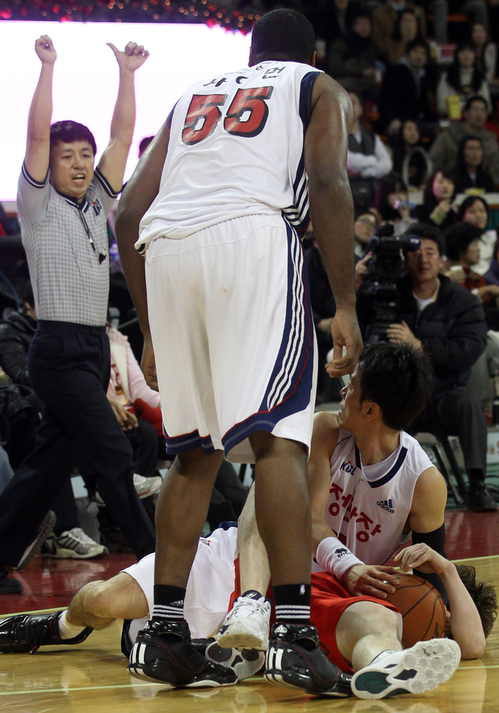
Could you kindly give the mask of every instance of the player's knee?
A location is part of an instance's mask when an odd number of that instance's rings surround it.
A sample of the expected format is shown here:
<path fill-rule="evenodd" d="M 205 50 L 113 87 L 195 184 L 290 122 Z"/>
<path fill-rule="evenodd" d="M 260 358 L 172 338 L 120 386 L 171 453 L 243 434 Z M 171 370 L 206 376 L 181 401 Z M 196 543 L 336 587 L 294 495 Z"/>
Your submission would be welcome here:
<path fill-rule="evenodd" d="M 109 614 L 113 601 L 113 594 L 108 582 L 102 580 L 89 583 L 81 591 L 81 597 L 83 606 L 86 612 L 100 618 L 109 618 Z"/>
<path fill-rule="evenodd" d="M 266 458 L 273 457 L 285 458 L 290 457 L 302 461 L 306 463 L 308 455 L 308 449 L 303 443 L 283 438 L 279 438 L 265 431 L 260 431 L 252 434 L 249 438 L 252 447 L 255 453 L 256 461 Z"/>

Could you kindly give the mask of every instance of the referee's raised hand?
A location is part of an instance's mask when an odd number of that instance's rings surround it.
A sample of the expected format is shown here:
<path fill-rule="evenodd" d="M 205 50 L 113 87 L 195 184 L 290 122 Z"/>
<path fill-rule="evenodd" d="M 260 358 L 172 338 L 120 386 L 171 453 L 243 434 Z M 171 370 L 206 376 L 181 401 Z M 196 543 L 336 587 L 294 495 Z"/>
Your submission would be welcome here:
<path fill-rule="evenodd" d="M 36 40 L 35 45 L 35 50 L 37 55 L 40 59 L 43 64 L 52 65 L 57 58 L 57 54 L 52 41 L 48 35 L 42 35 Z"/>
<path fill-rule="evenodd" d="M 112 50 L 121 69 L 125 69 L 134 72 L 144 63 L 149 56 L 149 52 L 143 46 L 133 42 L 127 43 L 124 51 L 118 50 L 114 44 L 108 42 L 107 44 Z"/>

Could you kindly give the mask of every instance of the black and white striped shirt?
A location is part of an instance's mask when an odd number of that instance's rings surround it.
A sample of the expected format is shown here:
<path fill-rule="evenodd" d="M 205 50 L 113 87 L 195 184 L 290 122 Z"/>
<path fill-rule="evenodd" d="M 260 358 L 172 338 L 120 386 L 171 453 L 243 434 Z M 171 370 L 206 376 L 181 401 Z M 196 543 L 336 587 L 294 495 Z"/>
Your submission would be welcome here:
<path fill-rule="evenodd" d="M 117 196 L 103 175 L 97 169 L 81 204 L 57 192 L 49 182 L 50 170 L 44 182 L 40 183 L 31 177 L 23 164 L 18 186 L 17 207 L 21 225 L 22 240 L 27 256 L 38 319 L 68 322 L 93 326 L 102 326 L 106 323 L 109 287 L 109 259 L 108 254 L 107 217 Z"/>

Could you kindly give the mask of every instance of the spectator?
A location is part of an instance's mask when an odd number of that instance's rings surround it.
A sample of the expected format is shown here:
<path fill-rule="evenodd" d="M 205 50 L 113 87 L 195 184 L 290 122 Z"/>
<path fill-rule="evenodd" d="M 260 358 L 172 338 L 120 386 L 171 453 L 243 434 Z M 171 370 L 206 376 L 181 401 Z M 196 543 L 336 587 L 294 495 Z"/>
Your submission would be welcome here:
<path fill-rule="evenodd" d="M 397 134 L 392 136 L 391 144 L 393 159 L 393 167 L 395 172 L 401 175 L 409 190 L 424 190 L 427 182 L 432 172 L 432 163 L 428 154 L 421 144 L 419 127 L 416 121 L 408 119 L 402 123 Z"/>
<path fill-rule="evenodd" d="M 483 151 L 481 138 L 469 135 L 463 138 L 459 143 L 455 170 L 453 176 L 456 194 L 461 193 L 473 192 L 477 189 L 482 189 L 482 191 L 488 193 L 495 192 L 497 188 L 490 174 L 483 170 L 482 166 L 483 158 Z"/>
<path fill-rule="evenodd" d="M 377 228 L 378 222 L 374 212 L 368 211 L 357 210 L 355 214 L 354 231 L 355 247 L 354 247 L 356 263 L 365 257 L 369 242 Z"/>
<path fill-rule="evenodd" d="M 493 253 L 489 268 L 485 273 L 484 276 L 485 281 L 489 284 L 499 285 L 499 237 L 494 244 Z"/>
<path fill-rule="evenodd" d="M 375 64 L 378 54 L 377 48 L 371 36 L 371 15 L 367 9 L 359 8 L 355 12 L 350 29 L 345 36 L 339 37 L 331 43 L 327 68 L 327 72 L 349 90 L 360 92 L 373 89 L 376 85 L 375 78 L 376 68 Z"/>
<path fill-rule="evenodd" d="M 452 172 L 442 171 L 437 171 L 429 178 L 424 194 L 422 204 L 415 206 L 412 212 L 412 216 L 419 222 L 426 223 L 439 227 L 442 232 L 459 220 L 457 213 L 452 206 L 452 201 L 455 191 Z"/>
<path fill-rule="evenodd" d="M 480 247 L 480 257 L 479 261 L 474 267 L 475 272 L 481 275 L 485 274 L 489 268 L 493 254 L 494 246 L 497 238 L 495 230 L 487 230 L 488 218 L 489 210 L 487 202 L 481 196 L 467 196 L 458 208 L 458 216 L 459 220 L 478 226 L 481 230 Z"/>
<path fill-rule="evenodd" d="M 399 13 L 395 25 L 394 30 L 391 37 L 387 39 L 387 59 L 389 64 L 396 64 L 406 52 L 408 44 L 417 38 L 423 39 L 419 30 L 418 15 L 413 9 L 406 9 Z"/>
<path fill-rule="evenodd" d="M 403 0 L 396 2 L 386 0 L 385 4 L 375 8 L 373 12 L 373 26 L 372 35 L 381 56 L 387 62 L 394 62 L 401 56 L 402 52 L 397 55 L 397 49 L 401 42 L 406 45 L 418 37 L 426 38 L 426 20 L 425 13 L 422 7 L 416 4 L 412 5 Z M 398 41 L 393 39 L 399 17 L 407 11 L 411 12 L 417 23 L 417 30 L 407 17 L 403 24 Z"/>
<path fill-rule="evenodd" d="M 105 394 L 109 378 L 109 343 L 105 331 L 109 283 L 107 216 L 121 187 L 135 121 L 134 72 L 146 61 L 148 53 L 134 43 L 129 43 L 122 53 L 110 44 L 119 66 L 120 83 L 115 110 L 111 124 L 111 138 L 94 172 L 95 142 L 90 130 L 74 121 L 59 122 L 51 126 L 53 70 L 57 55 L 50 38 L 45 35 L 36 40 L 35 50 L 41 61 L 42 67 L 29 112 L 26 154 L 19 182 L 17 206 L 21 221 L 22 235 L 34 290 L 38 321 L 37 330 L 29 349 L 29 377 L 35 392 L 45 405 L 35 450 L 27 456 L 0 497 L 0 562 L 23 567 L 34 554 L 50 528 L 49 519 L 42 522 L 54 498 L 69 479 L 77 458 L 84 460 L 98 475 L 98 488 L 116 521 L 139 558 L 155 549 L 155 531 L 134 488 L 133 479 L 134 468 L 130 446 L 116 420 Z"/>
<path fill-rule="evenodd" d="M 487 284 L 483 276 L 474 271 L 474 266 L 478 263 L 480 256 L 480 240 L 482 233 L 480 227 L 467 222 L 460 222 L 448 229 L 445 234 L 446 247 L 445 252 L 447 259 L 445 266 L 445 274 L 450 275 L 450 268 L 454 266 L 461 266 L 464 279 L 454 280 L 478 297 L 483 304 L 487 318 L 487 307 L 495 305 L 495 297 L 499 296 L 499 286 L 492 284 Z"/>
<path fill-rule="evenodd" d="M 475 296 L 440 272 L 443 265 L 444 239 L 440 230 L 430 225 L 414 224 L 409 231 L 421 238 L 421 248 L 415 252 L 408 252 L 405 259 L 407 272 L 396 285 L 399 298 L 399 323 L 391 324 L 386 332 L 389 342 L 405 342 L 425 351 L 431 358 L 437 378 L 431 404 L 411 426 L 411 432 L 434 430 L 436 417 L 447 435 L 455 435 L 459 437 L 469 481 L 468 508 L 473 511 L 495 511 L 497 507 L 485 484 L 487 443 L 487 424 L 481 402 L 466 390 L 471 368 L 486 348 L 487 328 L 482 305 Z M 373 300 L 361 287 L 357 296 L 359 320 L 364 332 L 373 321 Z"/>
<path fill-rule="evenodd" d="M 389 153 L 379 135 L 365 129 L 361 122 L 363 111 L 362 98 L 356 93 L 350 90 L 349 95 L 352 101 L 354 113 L 354 119 L 348 139 L 348 154 L 347 159 L 348 171 L 355 208 L 367 210 L 373 204 L 380 179 L 389 173 L 392 168 L 392 161 Z"/>
<path fill-rule="evenodd" d="M 380 220 L 389 222 L 394 225 L 394 235 L 401 235 L 409 226 L 414 221 L 410 216 L 410 204 L 408 200 L 408 194 L 407 187 L 401 178 L 398 174 L 392 173 L 387 176 L 380 182 L 375 201 L 375 207 L 379 216 Z"/>
<path fill-rule="evenodd" d="M 495 184 L 499 184 L 499 148 L 496 135 L 486 130 L 484 126 L 487 118 L 488 110 L 486 100 L 480 96 L 473 96 L 467 102 L 464 108 L 464 121 L 451 122 L 450 126 L 438 135 L 429 152 L 435 171 L 451 171 L 455 167 L 459 142 L 467 135 L 477 136 L 482 140 L 483 158 L 482 168 L 490 174 Z"/>
<path fill-rule="evenodd" d="M 383 76 L 379 105 L 380 117 L 379 123 L 380 131 L 394 134 L 398 132 L 403 121 L 409 119 L 420 122 L 425 122 L 426 126 L 419 125 L 428 133 L 433 133 L 436 114 L 434 109 L 435 95 L 435 83 L 433 69 L 428 65 L 429 49 L 425 40 L 415 39 L 407 45 L 406 53 L 397 64 L 388 67 Z"/>
<path fill-rule="evenodd" d="M 459 43 L 454 52 L 453 61 L 448 70 L 441 75 L 437 88 L 437 109 L 440 116 L 453 119 L 458 117 L 454 116 L 449 103 L 452 97 L 458 95 L 461 103 L 461 110 L 465 107 L 469 99 L 476 96 L 482 97 L 486 103 L 488 114 L 492 109 L 490 94 L 486 78 L 478 66 L 474 45 L 466 40 Z"/>
<path fill-rule="evenodd" d="M 495 43 L 490 40 L 489 34 L 485 26 L 482 23 L 474 22 L 471 29 L 470 39 L 473 45 L 475 51 L 477 67 L 484 76 L 486 80 L 489 84 L 493 82 L 496 76 L 497 47 Z"/>

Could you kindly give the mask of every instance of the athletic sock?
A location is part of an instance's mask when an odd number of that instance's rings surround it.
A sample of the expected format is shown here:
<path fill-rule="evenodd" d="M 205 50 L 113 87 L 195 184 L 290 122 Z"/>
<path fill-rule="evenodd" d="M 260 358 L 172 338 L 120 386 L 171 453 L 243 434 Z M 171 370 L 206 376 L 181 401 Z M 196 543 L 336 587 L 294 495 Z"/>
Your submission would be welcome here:
<path fill-rule="evenodd" d="M 287 622 L 287 623 L 300 625 L 305 624 L 310 624 L 310 608 L 311 588 L 310 584 L 291 584 L 287 585 L 279 585 L 273 587 L 273 592 L 275 604 L 276 621 Z"/>
<path fill-rule="evenodd" d="M 153 618 L 158 619 L 162 619 L 170 621 L 182 621 L 184 618 L 184 600 L 187 589 L 169 585 L 154 585 L 154 597 Z"/>
<path fill-rule="evenodd" d="M 70 624 L 67 620 L 67 610 L 65 610 L 60 616 L 57 623 L 58 623 L 59 634 L 61 639 L 71 639 L 77 637 L 86 627 L 77 626 Z"/>

